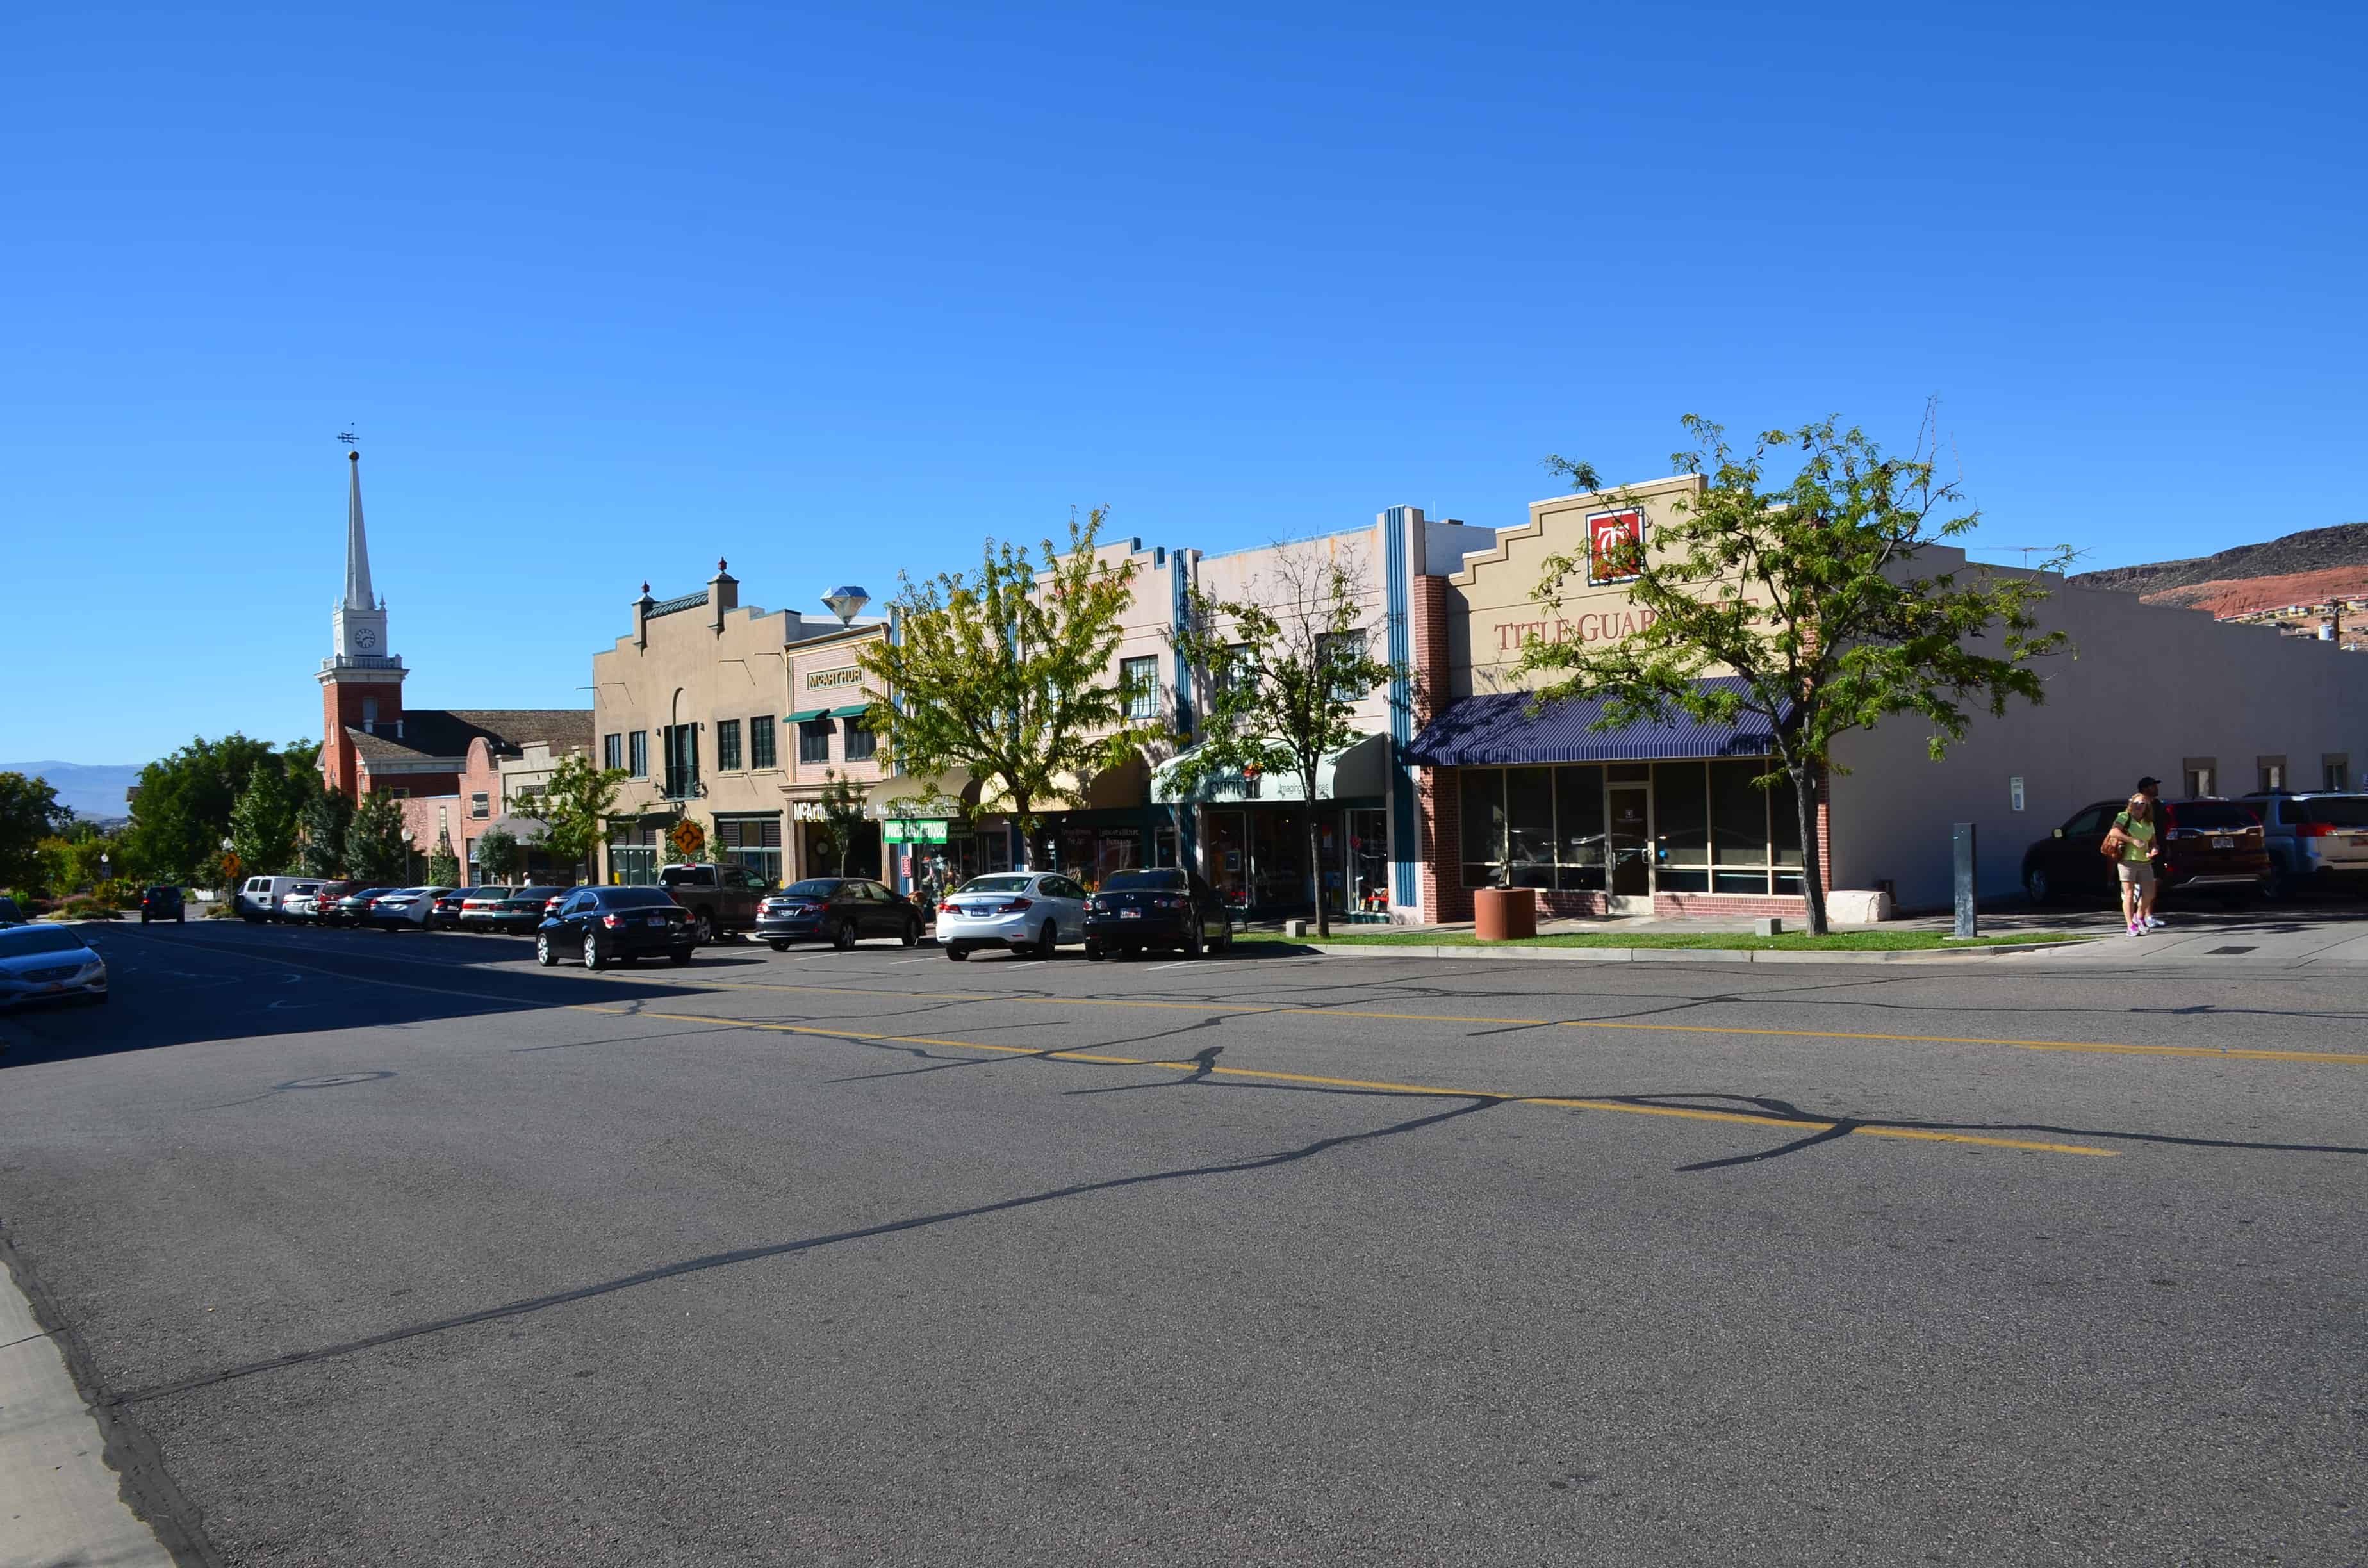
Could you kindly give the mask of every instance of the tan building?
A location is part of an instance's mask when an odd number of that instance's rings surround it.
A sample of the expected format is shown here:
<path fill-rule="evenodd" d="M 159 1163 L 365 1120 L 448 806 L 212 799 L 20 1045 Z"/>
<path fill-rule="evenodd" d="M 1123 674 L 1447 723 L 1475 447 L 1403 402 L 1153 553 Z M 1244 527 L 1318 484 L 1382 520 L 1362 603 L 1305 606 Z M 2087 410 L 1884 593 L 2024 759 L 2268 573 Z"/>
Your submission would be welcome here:
<path fill-rule="evenodd" d="M 1753 789 L 1771 748 L 1768 733 L 1683 723 L 1597 732 L 1593 705 L 1569 702 L 1531 717 L 1516 664 L 1527 638 L 1616 642 L 1645 624 L 1625 589 L 1617 546 L 1628 538 L 1651 550 L 1671 503 L 1702 486 L 1691 476 L 1633 487 L 1634 506 L 1599 494 L 1532 502 L 1529 520 L 1453 571 L 1413 584 L 1417 618 L 1441 629 L 1426 684 L 1440 695 L 1411 752 L 1423 769 L 1424 916 L 1469 919 L 1474 889 L 1496 884 L 1537 888 L 1549 908 L 1569 913 L 1798 913 L 1802 853 L 1790 791 Z M 2368 662 L 2340 656 L 2335 647 L 2052 580 L 2041 626 L 2066 631 L 2079 653 L 2041 662 L 2048 701 L 1975 720 L 1967 737 L 1932 762 L 1924 728 L 1907 716 L 1843 737 L 1820 828 L 1828 888 L 1886 891 L 1904 907 L 1945 906 L 1952 892 L 1952 824 L 1975 824 L 1984 896 L 2015 891 L 2024 849 L 2093 801 L 2127 794 L 2143 774 L 2161 778 L 2166 797 L 2319 786 L 2368 755 Z M 1556 608 L 1540 604 L 1537 590 L 1549 554 L 1583 562 Z M 1917 564 L 1926 573 L 1964 568 L 1963 551 L 1934 547 Z"/>
<path fill-rule="evenodd" d="M 601 765 L 626 771 L 602 870 L 609 882 L 647 883 L 677 854 L 664 835 L 686 817 L 704 834 L 706 858 L 746 866 L 768 881 L 790 881 L 814 869 L 805 846 L 810 834 L 791 831 L 821 794 L 826 767 L 869 784 L 878 778 L 856 717 L 866 699 L 859 679 L 828 673 L 852 666 L 854 646 L 884 630 L 878 621 L 858 622 L 741 606 L 736 581 L 722 562 L 703 590 L 664 600 L 652 598 L 647 584 L 632 605 L 633 631 L 594 657 L 594 725 Z M 803 699 L 809 691 L 828 696 L 828 701 Z M 876 835 L 870 850 L 876 869 Z"/>

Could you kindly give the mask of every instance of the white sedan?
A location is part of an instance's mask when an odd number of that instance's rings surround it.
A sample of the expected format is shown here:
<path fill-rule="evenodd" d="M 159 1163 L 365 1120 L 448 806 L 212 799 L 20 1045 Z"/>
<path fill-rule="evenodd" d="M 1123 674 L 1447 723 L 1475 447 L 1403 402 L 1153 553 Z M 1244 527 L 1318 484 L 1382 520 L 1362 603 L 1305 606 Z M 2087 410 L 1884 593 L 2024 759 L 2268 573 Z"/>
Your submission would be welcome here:
<path fill-rule="evenodd" d="M 936 940 L 950 959 L 960 962 L 980 947 L 1002 947 L 1050 960 L 1060 943 L 1082 944 L 1087 895 L 1084 888 L 1071 878 L 1053 873 L 1019 871 L 979 876 L 945 896 L 937 906 Z"/>

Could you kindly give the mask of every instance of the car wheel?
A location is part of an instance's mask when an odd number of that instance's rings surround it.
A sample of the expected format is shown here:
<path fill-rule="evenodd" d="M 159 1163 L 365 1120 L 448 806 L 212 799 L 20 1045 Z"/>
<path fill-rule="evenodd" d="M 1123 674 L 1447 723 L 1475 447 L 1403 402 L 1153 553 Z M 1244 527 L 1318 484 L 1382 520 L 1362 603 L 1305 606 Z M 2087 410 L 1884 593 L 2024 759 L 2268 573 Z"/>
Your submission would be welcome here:
<path fill-rule="evenodd" d="M 692 960 L 693 951 L 688 948 L 670 949 L 668 956 L 669 962 L 677 966 L 687 965 Z"/>
<path fill-rule="evenodd" d="M 768 944 L 776 953 L 786 953 L 789 949 L 790 944 L 785 941 L 773 941 Z"/>
<path fill-rule="evenodd" d="M 716 939 L 716 926 L 712 912 L 701 910 L 696 913 L 693 920 L 694 940 L 698 945 L 708 945 Z"/>
<path fill-rule="evenodd" d="M 1057 941 L 1057 932 L 1055 924 L 1048 919 L 1042 928 L 1039 940 L 1035 948 L 1035 955 L 1040 960 L 1050 961 L 1056 958 Z"/>
<path fill-rule="evenodd" d="M 841 921 L 834 933 L 833 945 L 836 949 L 842 951 L 852 949 L 857 944 L 859 936 L 857 923 L 851 917 Z"/>
<path fill-rule="evenodd" d="M 2044 868 L 2034 867 L 2027 868 L 2023 880 L 2028 901 L 2034 906 L 2044 906 L 2052 902 L 2054 892 L 2051 881 Z"/>
<path fill-rule="evenodd" d="M 1099 962 L 1103 960 L 1105 954 L 1101 945 L 1096 940 L 1088 937 L 1084 947 L 1084 956 L 1088 962 Z"/>
<path fill-rule="evenodd" d="M 176 915 L 174 918 L 176 924 L 185 923 L 185 911 L 176 911 Z"/>
<path fill-rule="evenodd" d="M 1180 949 L 1182 958 L 1187 960 L 1197 960 L 1203 957 L 1205 950 L 1203 934 L 1198 922 L 1195 920 L 1188 923 L 1185 939 Z"/>
<path fill-rule="evenodd" d="M 536 947 L 536 957 L 539 964 L 545 967 L 554 967 L 559 961 L 548 934 L 538 934 Z"/>
<path fill-rule="evenodd" d="M 910 948 L 917 946 L 921 937 L 921 926 L 918 919 L 909 919 L 902 934 L 901 941 L 904 947 Z"/>
<path fill-rule="evenodd" d="M 596 971 L 601 968 L 603 960 L 599 952 L 596 937 L 587 932 L 584 940 L 582 955 L 583 967 L 588 971 Z"/>
<path fill-rule="evenodd" d="M 946 955 L 951 961 L 965 961 L 971 954 L 968 946 L 960 944 L 949 944 L 945 949 Z"/>

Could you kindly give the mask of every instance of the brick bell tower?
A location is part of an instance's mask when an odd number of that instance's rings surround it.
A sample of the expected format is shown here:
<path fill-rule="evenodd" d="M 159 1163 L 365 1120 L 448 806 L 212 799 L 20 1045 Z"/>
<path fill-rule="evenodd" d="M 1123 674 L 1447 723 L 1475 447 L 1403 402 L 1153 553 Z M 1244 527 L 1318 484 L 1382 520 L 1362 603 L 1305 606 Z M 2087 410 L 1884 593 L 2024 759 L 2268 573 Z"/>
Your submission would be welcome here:
<path fill-rule="evenodd" d="M 403 714 L 402 684 L 407 674 L 401 659 L 388 652 L 385 601 L 373 597 L 359 481 L 359 450 L 348 450 L 349 490 L 344 594 L 333 608 L 333 654 L 322 662 L 317 676 L 324 694 L 324 731 L 321 764 L 327 786 L 351 796 L 358 794 L 359 777 L 348 728 L 401 735 Z"/>

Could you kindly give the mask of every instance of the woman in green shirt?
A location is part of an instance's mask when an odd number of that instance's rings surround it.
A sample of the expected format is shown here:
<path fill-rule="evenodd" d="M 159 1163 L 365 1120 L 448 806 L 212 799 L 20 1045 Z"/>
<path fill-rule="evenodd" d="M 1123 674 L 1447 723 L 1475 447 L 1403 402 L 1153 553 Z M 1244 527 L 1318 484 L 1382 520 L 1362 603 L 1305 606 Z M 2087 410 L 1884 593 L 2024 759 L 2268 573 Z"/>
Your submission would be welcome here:
<path fill-rule="evenodd" d="M 2157 830 L 2152 803 L 2145 794 L 2133 794 L 2112 824 L 2123 839 L 2116 858 L 2122 905 L 2130 936 L 2141 936 L 2157 924 L 2152 914 L 2157 888 L 2155 861 L 2158 857 Z"/>

